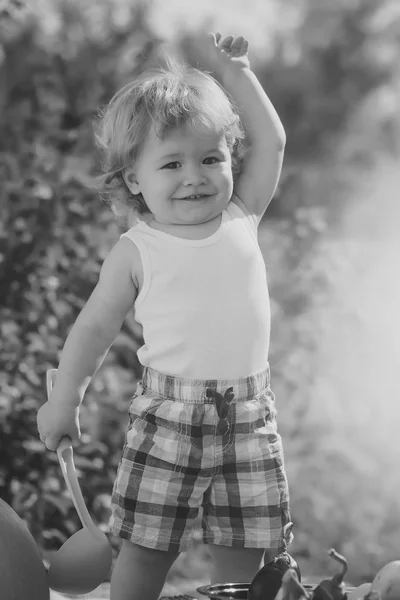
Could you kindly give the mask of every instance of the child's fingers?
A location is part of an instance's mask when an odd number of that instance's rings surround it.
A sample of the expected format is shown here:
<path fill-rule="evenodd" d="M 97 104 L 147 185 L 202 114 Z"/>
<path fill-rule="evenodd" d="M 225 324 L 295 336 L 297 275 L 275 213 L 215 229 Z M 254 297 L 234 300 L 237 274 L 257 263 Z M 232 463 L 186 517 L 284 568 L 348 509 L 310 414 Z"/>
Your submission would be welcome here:
<path fill-rule="evenodd" d="M 242 44 L 241 51 L 242 54 L 247 54 L 249 45 L 249 43 L 248 41 L 244 39 Z"/>
<path fill-rule="evenodd" d="M 46 436 L 45 440 L 44 442 L 48 450 L 55 451 L 56 451 L 58 447 L 61 440 L 61 437 L 52 435 L 53 436 Z"/>
<path fill-rule="evenodd" d="M 226 51 L 229 51 L 231 47 L 232 41 L 234 40 L 234 36 L 232 35 L 228 35 L 230 36 L 226 36 L 223 41 L 219 44 L 222 49 Z"/>
<path fill-rule="evenodd" d="M 241 55 L 243 55 L 247 53 L 248 47 L 248 41 L 242 36 L 238 36 L 233 42 L 231 46 L 231 50 L 230 50 L 232 54 Z"/>
<path fill-rule="evenodd" d="M 240 37 L 235 38 L 231 46 L 230 52 L 234 55 L 240 56 L 246 53 L 247 49 L 244 49 L 244 44 L 246 41 L 243 36 L 238 36 Z"/>
<path fill-rule="evenodd" d="M 242 45 L 244 41 L 244 37 L 243 36 L 239 36 L 232 41 L 231 48 L 232 51 L 237 52 L 241 50 Z"/>
<path fill-rule="evenodd" d="M 221 34 L 220 33 L 216 33 L 214 34 L 213 32 L 209 32 L 207 35 L 207 37 L 215 44 L 213 45 L 218 45 L 219 40 L 221 36 Z"/>
<path fill-rule="evenodd" d="M 232 35 L 229 35 L 222 39 L 222 35 L 218 32 L 216 33 L 209 33 L 208 36 L 213 42 L 219 48 L 232 56 L 236 56 L 238 57 L 247 54 L 249 44 L 247 40 L 242 36 L 236 37 Z"/>

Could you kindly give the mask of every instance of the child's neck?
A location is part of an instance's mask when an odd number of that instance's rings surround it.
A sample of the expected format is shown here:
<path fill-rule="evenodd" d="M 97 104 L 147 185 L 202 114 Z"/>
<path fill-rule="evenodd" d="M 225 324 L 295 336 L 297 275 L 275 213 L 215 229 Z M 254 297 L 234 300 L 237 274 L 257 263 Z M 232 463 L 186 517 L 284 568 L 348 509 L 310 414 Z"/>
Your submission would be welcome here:
<path fill-rule="evenodd" d="M 218 216 L 204 223 L 196 224 L 192 225 L 170 224 L 161 223 L 152 218 L 146 223 L 152 228 L 169 234 L 178 237 L 185 239 L 194 239 L 192 240 L 205 239 L 214 234 L 220 227 L 222 219 L 222 214 L 219 214 Z"/>

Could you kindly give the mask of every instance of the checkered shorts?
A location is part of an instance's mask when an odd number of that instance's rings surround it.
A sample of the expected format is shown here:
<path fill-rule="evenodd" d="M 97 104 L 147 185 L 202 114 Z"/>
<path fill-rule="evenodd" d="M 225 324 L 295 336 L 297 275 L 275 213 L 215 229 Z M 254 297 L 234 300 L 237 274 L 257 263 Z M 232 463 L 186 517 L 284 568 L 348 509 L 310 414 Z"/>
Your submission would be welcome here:
<path fill-rule="evenodd" d="M 184 551 L 189 547 L 199 512 L 202 507 L 202 527 L 204 543 L 241 548 L 258 548 L 284 550 L 291 541 L 288 485 L 285 473 L 282 445 L 277 429 L 274 395 L 270 388 L 269 368 L 259 374 L 236 380 L 193 380 L 163 375 L 150 368 L 144 368 L 143 376 L 130 405 L 129 413 L 130 421 L 113 491 L 110 524 L 111 532 L 134 543 L 159 550 Z"/>

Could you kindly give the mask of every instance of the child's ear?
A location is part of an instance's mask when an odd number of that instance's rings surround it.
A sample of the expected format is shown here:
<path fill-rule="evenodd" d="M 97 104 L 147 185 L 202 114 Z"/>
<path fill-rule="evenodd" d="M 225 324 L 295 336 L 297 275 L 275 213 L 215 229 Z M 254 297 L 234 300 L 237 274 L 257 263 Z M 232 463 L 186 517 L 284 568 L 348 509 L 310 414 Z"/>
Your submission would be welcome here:
<path fill-rule="evenodd" d="M 135 173 L 133 172 L 133 168 L 129 167 L 128 167 L 124 170 L 123 174 L 123 178 L 125 182 L 125 183 L 131 192 L 136 195 L 140 193 L 140 187 L 138 182 L 137 182 Z"/>

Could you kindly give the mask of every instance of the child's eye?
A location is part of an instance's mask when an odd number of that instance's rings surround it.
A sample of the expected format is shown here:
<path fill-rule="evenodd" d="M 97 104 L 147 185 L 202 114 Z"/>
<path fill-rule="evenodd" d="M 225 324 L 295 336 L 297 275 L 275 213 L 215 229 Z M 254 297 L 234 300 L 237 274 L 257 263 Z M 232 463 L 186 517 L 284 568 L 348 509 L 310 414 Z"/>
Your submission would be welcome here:
<path fill-rule="evenodd" d="M 164 169 L 176 169 L 177 167 L 180 163 L 178 161 L 174 161 L 167 164 L 162 167 Z"/>
<path fill-rule="evenodd" d="M 219 162 L 219 159 L 217 157 L 206 157 L 203 162 L 206 164 L 216 164 L 214 163 Z"/>

